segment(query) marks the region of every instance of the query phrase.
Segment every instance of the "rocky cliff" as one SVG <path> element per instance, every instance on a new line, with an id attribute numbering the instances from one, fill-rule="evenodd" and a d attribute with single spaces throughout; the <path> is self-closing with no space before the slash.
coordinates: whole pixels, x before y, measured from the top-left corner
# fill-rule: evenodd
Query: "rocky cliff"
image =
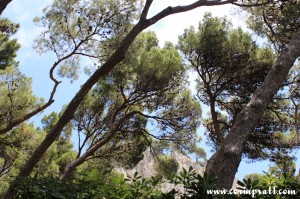
<path id="1" fill-rule="evenodd" d="M 145 178 L 149 178 L 156 175 L 156 172 L 154 168 L 155 160 L 156 162 L 155 158 L 151 152 L 148 148 L 144 153 L 144 157 L 133 169 L 127 170 L 123 168 L 116 168 L 116 171 L 122 173 L 126 176 L 131 175 L 129 176 L 133 176 L 136 171 L 139 175 Z M 202 174 L 203 174 L 205 168 L 202 167 L 198 164 L 194 162 L 191 158 L 186 155 L 176 151 L 171 152 L 171 157 L 177 161 L 179 166 L 178 171 L 178 172 L 182 170 L 183 168 L 188 169 L 191 165 L 197 173 Z M 180 192 L 182 191 L 182 187 L 178 186 L 174 187 L 174 185 L 169 183 L 162 183 L 159 188 L 162 192 L 166 192 L 170 191 L 174 188 L 176 188 Z M 233 184 L 233 188 L 235 189 L 239 186 L 237 184 L 237 180 L 236 178 Z"/>
<path id="2" fill-rule="evenodd" d="M 129 176 L 133 176 L 136 171 L 139 175 L 145 178 L 149 178 L 156 175 L 156 172 L 154 168 L 155 160 L 155 158 L 151 152 L 148 148 L 144 153 L 144 157 L 133 169 L 129 170 L 127 170 L 123 168 L 116 168 L 116 171 L 122 173 L 126 176 L 131 175 Z M 182 170 L 183 168 L 188 169 L 191 165 L 197 173 L 202 174 L 204 170 L 204 168 L 195 163 L 190 157 L 179 152 L 175 151 L 171 152 L 171 157 L 177 161 L 179 166 L 178 171 L 178 172 Z M 166 192 L 170 191 L 174 188 L 178 189 L 179 191 L 183 188 L 181 187 L 174 187 L 174 185 L 169 183 L 162 183 L 159 188 L 162 192 Z"/>
<path id="3" fill-rule="evenodd" d="M 154 166 L 155 158 L 151 152 L 148 148 L 144 153 L 144 157 L 133 169 L 129 170 L 127 170 L 123 168 L 116 168 L 116 171 L 123 173 L 125 175 L 132 175 L 136 172 L 138 172 L 142 177 L 149 178 L 156 175 L 156 171 L 154 170 Z M 177 161 L 179 166 L 178 172 L 184 168 L 188 169 L 191 165 L 193 167 L 195 171 L 201 174 L 202 174 L 204 170 L 205 169 L 198 164 L 197 164 L 189 157 L 188 156 L 176 151 L 171 152 L 171 157 Z"/>

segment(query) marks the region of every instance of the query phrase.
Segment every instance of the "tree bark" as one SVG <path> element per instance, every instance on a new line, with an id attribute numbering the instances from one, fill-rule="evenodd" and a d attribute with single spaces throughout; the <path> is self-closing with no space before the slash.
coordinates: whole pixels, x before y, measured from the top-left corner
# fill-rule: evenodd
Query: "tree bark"
<path id="1" fill-rule="evenodd" d="M 128 49 L 131 44 L 136 37 L 140 33 L 147 28 L 162 19 L 170 15 L 179 13 L 189 11 L 202 6 L 212 6 L 223 5 L 235 2 L 238 0 L 226 0 L 222 1 L 218 0 L 210 1 L 212 0 L 198 0 L 191 4 L 184 6 L 168 7 L 149 19 L 146 19 L 149 9 L 153 0 L 147 0 L 141 16 L 140 20 L 124 38 L 121 43 L 119 47 L 113 54 L 106 63 L 91 76 L 83 85 L 71 101 L 66 109 L 54 127 L 50 131 L 45 138 L 37 148 L 32 155 L 21 169 L 16 179 L 11 184 L 9 188 L 6 192 L 2 197 L 2 199 L 12 199 L 15 194 L 14 190 L 17 186 L 18 181 L 28 176 L 33 169 L 46 151 L 51 145 L 59 136 L 64 127 L 69 123 L 78 107 L 84 98 L 90 90 L 97 82 L 101 78 L 107 74 L 118 64 L 123 60 Z"/>
<path id="2" fill-rule="evenodd" d="M 0 3 L 0 15 L 2 15 L 2 13 L 5 9 L 7 6 L 12 0 L 1 0 Z"/>
<path id="3" fill-rule="evenodd" d="M 276 62 L 261 85 L 256 91 L 250 101 L 242 111 L 237 115 L 236 120 L 230 132 L 218 150 L 209 160 L 206 167 L 206 171 L 210 174 L 215 174 L 218 178 L 218 188 L 223 188 L 230 189 L 232 185 L 234 178 L 241 160 L 242 155 L 244 148 L 249 136 L 253 131 L 258 121 L 262 115 L 265 109 L 284 82 L 289 72 L 295 61 L 300 55 L 300 31 L 298 31 L 291 40 L 284 50 L 279 55 Z"/>
<path id="4" fill-rule="evenodd" d="M 215 100 L 214 98 L 210 96 L 210 100 L 211 100 L 210 104 L 210 108 L 212 119 L 213 127 L 217 136 L 217 139 L 219 143 L 222 143 L 224 141 L 224 137 L 223 136 L 220 129 L 220 125 L 218 119 L 218 114 L 215 109 Z"/>

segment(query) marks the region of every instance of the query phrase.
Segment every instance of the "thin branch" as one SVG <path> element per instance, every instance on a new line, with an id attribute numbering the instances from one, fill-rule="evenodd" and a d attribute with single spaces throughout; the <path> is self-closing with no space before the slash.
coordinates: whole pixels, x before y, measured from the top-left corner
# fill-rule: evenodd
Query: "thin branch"
<path id="1" fill-rule="evenodd" d="M 78 47 L 77 46 L 76 42 L 72 34 L 71 33 L 70 28 L 69 30 L 68 19 L 66 18 L 66 25 L 67 31 L 69 34 L 70 38 L 71 38 L 74 45 L 74 48 Z M 76 33 L 75 37 L 77 35 Z M 66 17 L 68 16 L 64 16 Z"/>
<path id="2" fill-rule="evenodd" d="M 51 68 L 49 72 L 50 79 L 54 82 L 54 85 L 51 93 L 47 103 L 37 108 L 31 112 L 27 114 L 23 117 L 17 120 L 13 121 L 6 127 L 2 129 L 0 129 L 0 134 L 3 134 L 11 130 L 16 126 L 25 121 L 29 119 L 35 115 L 41 112 L 51 105 L 54 101 L 54 96 L 56 92 L 58 86 L 61 82 L 62 81 L 58 81 L 54 76 L 54 71 L 60 63 L 61 63 L 76 54 L 76 52 L 80 46 L 92 36 L 92 34 L 90 34 L 83 40 L 81 40 L 74 50 L 67 55 L 55 62 Z"/>
<path id="3" fill-rule="evenodd" d="M 150 152 L 154 158 L 154 159 L 158 159 L 158 156 L 154 149 L 152 145 L 152 143 L 145 134 L 142 134 L 142 135 L 145 139 L 147 142 L 150 149 Z"/>
<path id="4" fill-rule="evenodd" d="M 124 89 L 122 85 L 121 86 L 120 84 L 119 89 L 121 92 L 124 102 L 125 103 L 129 102 L 128 101 L 128 100 L 124 92 Z"/>
<path id="5" fill-rule="evenodd" d="M 161 137 L 163 136 L 157 136 L 150 133 L 146 130 L 145 129 L 141 129 L 143 133 L 147 134 L 147 135 L 152 137 L 158 140 L 165 141 L 185 141 L 187 140 L 175 138 L 174 137 L 172 138 L 171 136 L 167 136 Z"/>
<path id="6" fill-rule="evenodd" d="M 129 118 L 136 113 L 132 112 L 130 112 L 122 117 L 119 121 L 107 134 L 107 135 L 100 139 L 91 147 L 80 157 L 74 160 L 66 166 L 63 174 L 61 175 L 60 180 L 64 180 L 74 168 L 82 164 L 87 158 L 91 156 L 101 147 L 108 143 L 114 136 L 119 129 L 122 124 Z"/>
<path id="7" fill-rule="evenodd" d="M 265 11 L 263 11 L 263 15 L 262 15 L 264 23 L 266 24 L 272 35 L 278 39 L 280 41 L 284 43 L 288 43 L 290 41 L 287 39 L 277 37 L 277 35 L 273 29 L 273 28 L 269 23 L 266 17 L 266 15 Z M 269 36 L 270 38 L 272 37 L 270 36 Z"/>
<path id="8" fill-rule="evenodd" d="M 90 55 L 82 52 L 77 52 L 73 54 L 76 55 L 80 55 L 91 58 L 97 59 L 101 57 L 105 57 L 103 56 Z"/>
<path id="9" fill-rule="evenodd" d="M 132 111 L 135 112 L 137 114 L 138 114 L 144 117 L 158 120 L 163 120 L 163 118 L 157 116 L 153 116 L 147 115 L 139 111 Z"/>
<path id="10" fill-rule="evenodd" d="M 39 107 L 30 113 L 19 119 L 12 122 L 6 127 L 2 129 L 0 129 L 0 134 L 3 134 L 11 130 L 16 126 L 37 114 L 41 112 L 48 107 L 54 102 L 54 100 L 50 100 L 52 101 L 49 101 L 45 104 L 44 105 Z M 53 93 L 55 89 L 56 91 L 56 86 L 53 91 Z"/>
<path id="11" fill-rule="evenodd" d="M 296 135 L 296 140 L 297 138 L 296 143 L 298 146 L 299 142 L 299 131 L 298 116 L 298 105 L 295 101 L 293 97 L 294 96 L 291 96 L 291 100 L 295 108 L 294 117 L 294 123 Z"/>
<path id="12" fill-rule="evenodd" d="M 284 120 L 280 115 L 280 113 L 279 113 L 275 110 L 269 109 L 269 111 L 273 112 L 279 120 L 280 122 L 284 124 L 289 125 L 289 123 Z M 274 120 L 273 122 L 275 122 Z"/>
<path id="13" fill-rule="evenodd" d="M 145 20 L 149 11 L 150 8 L 153 1 L 154 0 L 147 0 L 146 2 L 140 18 L 140 20 Z"/>

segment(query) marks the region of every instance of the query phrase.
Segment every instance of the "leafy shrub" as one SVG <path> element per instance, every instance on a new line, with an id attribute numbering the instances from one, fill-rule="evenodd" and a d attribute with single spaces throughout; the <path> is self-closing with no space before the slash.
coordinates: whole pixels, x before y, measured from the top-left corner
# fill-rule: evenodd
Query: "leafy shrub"
<path id="1" fill-rule="evenodd" d="M 176 174 L 178 170 L 179 166 L 178 162 L 173 158 L 172 157 L 165 155 L 163 155 L 159 157 L 158 161 L 155 162 L 154 167 L 155 171 L 157 172 L 157 176 L 160 177 L 164 177 L 167 179 L 172 179 Z"/>
<path id="2" fill-rule="evenodd" d="M 157 189 L 159 184 L 163 182 L 161 178 L 157 177 L 152 177 L 149 179 L 142 178 L 137 172 L 132 176 L 125 177 L 123 174 L 111 173 L 105 176 L 100 172 L 96 170 L 93 170 L 86 174 L 81 174 L 80 177 L 68 182 L 61 182 L 58 178 L 48 177 L 38 179 L 32 178 L 27 178 L 20 183 L 17 191 L 16 198 L 21 199 L 103 199 L 101 198 L 110 199 L 172 199 L 176 198 L 189 199 L 214 199 L 218 198 L 227 199 L 239 198 L 241 199 L 252 198 L 251 195 L 208 195 L 206 191 L 216 189 L 217 182 L 217 178 L 204 173 L 203 176 L 197 174 L 191 166 L 188 170 L 184 169 L 171 179 L 166 181 L 174 185 L 174 189 L 166 193 L 163 193 Z M 239 185 L 247 190 L 259 189 L 260 190 L 268 190 L 270 186 L 280 189 L 300 190 L 300 183 L 293 177 L 286 178 L 276 176 L 271 173 L 266 173 L 261 178 L 257 179 L 248 178 L 238 182 Z M 300 193 L 297 195 L 282 196 L 278 195 L 256 195 L 256 198 L 269 198 L 276 199 L 285 198 L 289 199 L 298 198 Z M 183 187 L 183 191 L 176 190 L 175 185 Z"/>
<path id="3" fill-rule="evenodd" d="M 100 180 L 101 176 L 97 175 L 96 170 L 91 171 L 96 176 L 88 175 L 81 176 L 82 178 L 67 182 L 61 182 L 58 178 L 48 177 L 39 179 L 31 178 L 27 178 L 20 183 L 17 191 L 16 198 L 21 199 L 92 199 L 96 198 L 115 199 L 137 199 L 142 198 L 149 199 L 160 198 L 161 193 L 154 187 L 161 181 L 153 177 L 151 179 L 147 180 L 135 173 L 133 177 L 124 178 L 124 174 L 112 174 L 104 180 Z"/>

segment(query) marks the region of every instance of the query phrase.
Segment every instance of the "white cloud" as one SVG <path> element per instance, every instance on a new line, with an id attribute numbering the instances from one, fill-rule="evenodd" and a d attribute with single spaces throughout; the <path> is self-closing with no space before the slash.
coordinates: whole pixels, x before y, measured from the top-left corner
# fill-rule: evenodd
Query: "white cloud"
<path id="1" fill-rule="evenodd" d="M 24 49 L 25 48 L 32 48 L 34 39 L 42 32 L 42 28 L 38 27 L 21 27 L 18 32 L 17 32 L 15 36 L 18 40 L 18 41 Z"/>
<path id="2" fill-rule="evenodd" d="M 42 13 L 42 9 L 46 6 L 50 4 L 53 0 L 45 0 L 41 1 L 31 0 L 27 0 L 25 1 L 12 1 L 7 7 L 4 12 L 4 17 L 6 17 L 13 21 L 14 23 L 18 23 L 20 24 L 20 28 L 16 34 L 15 33 L 14 38 L 17 38 L 19 43 L 21 44 L 21 48 L 24 48 L 30 51 L 32 51 L 32 47 L 34 39 L 41 33 L 42 30 L 43 29 L 34 25 L 33 20 L 36 16 L 40 16 Z"/>

